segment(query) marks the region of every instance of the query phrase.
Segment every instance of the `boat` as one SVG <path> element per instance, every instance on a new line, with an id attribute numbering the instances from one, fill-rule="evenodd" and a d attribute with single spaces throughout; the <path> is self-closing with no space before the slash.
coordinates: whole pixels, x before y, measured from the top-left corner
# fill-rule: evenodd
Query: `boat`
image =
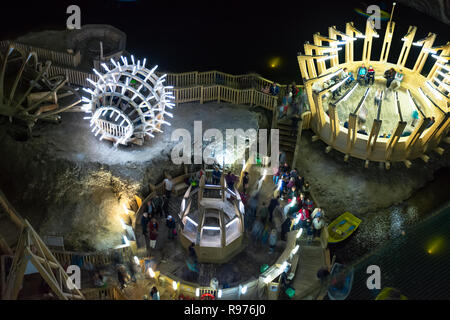
<path id="1" fill-rule="evenodd" d="M 350 293 L 352 287 L 354 276 L 354 268 L 352 267 L 348 268 L 347 266 L 338 263 L 334 263 L 331 270 L 330 279 L 330 284 L 328 290 L 328 297 L 332 300 L 345 300 Z"/>
<path id="2" fill-rule="evenodd" d="M 329 235 L 328 242 L 331 243 L 336 243 L 344 240 L 348 238 L 352 234 L 356 231 L 362 220 L 358 218 L 349 212 L 345 212 L 333 221 L 332 221 L 328 227 L 328 231 Z"/>
<path id="3" fill-rule="evenodd" d="M 399 290 L 391 287 L 385 287 L 377 296 L 375 299 L 376 300 L 408 300 L 408 298 L 402 294 L 401 293 Z"/>

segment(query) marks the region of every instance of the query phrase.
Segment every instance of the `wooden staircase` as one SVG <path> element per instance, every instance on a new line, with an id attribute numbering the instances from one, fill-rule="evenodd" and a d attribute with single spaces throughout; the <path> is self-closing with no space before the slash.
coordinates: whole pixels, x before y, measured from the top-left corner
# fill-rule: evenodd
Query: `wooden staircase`
<path id="1" fill-rule="evenodd" d="M 298 129 L 293 129 L 291 120 L 285 117 L 277 121 L 276 128 L 279 129 L 279 145 L 280 151 L 286 152 L 286 159 L 289 165 L 291 166 L 294 155 L 296 144 Z"/>

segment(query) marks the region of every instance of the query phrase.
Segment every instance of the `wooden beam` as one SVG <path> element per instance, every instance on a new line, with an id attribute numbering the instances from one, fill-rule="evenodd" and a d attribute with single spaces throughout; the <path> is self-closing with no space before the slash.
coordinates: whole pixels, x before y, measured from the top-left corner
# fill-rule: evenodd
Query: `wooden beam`
<path id="1" fill-rule="evenodd" d="M 0 235 L 0 249 L 3 254 L 13 256 L 13 251 L 9 246 L 5 239 Z"/>
<path id="2" fill-rule="evenodd" d="M 31 256 L 30 260 L 52 290 L 58 297 L 59 299 L 64 300 L 68 300 L 68 299 L 64 294 L 62 288 L 61 289 L 56 281 L 54 274 L 52 273 L 47 272 L 46 268 L 37 260 L 29 249 L 30 248 L 26 248 L 26 253 L 31 255 L 29 256 Z"/>
<path id="3" fill-rule="evenodd" d="M 14 208 L 7 199 L 3 192 L 0 189 L 0 205 L 4 208 L 5 212 L 9 215 L 10 218 L 21 230 L 24 226 L 24 221 L 22 217 L 18 214 Z"/>

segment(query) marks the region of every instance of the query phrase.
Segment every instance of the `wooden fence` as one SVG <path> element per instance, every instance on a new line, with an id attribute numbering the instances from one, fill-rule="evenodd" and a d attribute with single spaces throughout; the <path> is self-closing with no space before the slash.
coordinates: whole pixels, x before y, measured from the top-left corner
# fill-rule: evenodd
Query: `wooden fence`
<path id="1" fill-rule="evenodd" d="M 56 64 L 64 66 L 74 67 L 78 67 L 81 62 L 81 55 L 80 50 L 73 54 L 71 54 L 64 52 L 59 52 L 42 48 L 40 48 L 8 40 L 3 40 L 5 41 L 0 41 L 0 49 L 4 49 L 11 45 L 27 54 L 31 52 L 35 52 L 38 56 L 40 60 L 49 60 Z"/>
<path id="2" fill-rule="evenodd" d="M 93 265 L 104 265 L 112 263 L 114 258 L 115 254 L 125 257 L 131 255 L 131 251 L 130 247 L 120 247 L 122 248 L 112 249 L 102 251 L 90 253 L 84 253 L 67 251 L 63 251 L 51 250 L 56 259 L 60 262 L 62 266 L 69 265 L 73 263 L 75 259 L 81 259 L 82 264 L 90 263 Z"/>
<path id="3" fill-rule="evenodd" d="M 177 88 L 173 89 L 176 104 L 198 101 L 202 103 L 210 101 L 215 101 L 219 102 L 223 101 L 235 104 L 248 104 L 251 106 L 260 106 L 272 111 L 276 107 L 278 99 L 277 97 L 266 94 L 254 89 L 236 89 L 220 85 L 214 85 L 210 86 L 199 86 L 183 88 Z"/>

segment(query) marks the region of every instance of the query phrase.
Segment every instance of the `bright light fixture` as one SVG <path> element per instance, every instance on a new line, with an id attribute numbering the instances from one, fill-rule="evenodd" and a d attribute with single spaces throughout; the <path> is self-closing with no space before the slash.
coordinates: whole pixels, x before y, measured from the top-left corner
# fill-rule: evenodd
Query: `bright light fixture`
<path id="1" fill-rule="evenodd" d="M 120 220 L 121 225 L 124 230 L 128 229 L 127 228 L 127 227 L 122 218 L 118 219 Z"/>
<path id="2" fill-rule="evenodd" d="M 244 285 L 241 289 L 241 294 L 245 295 L 244 294 L 246 293 L 248 288 L 247 285 Z"/>
<path id="3" fill-rule="evenodd" d="M 436 88 L 434 88 L 430 82 L 431 81 L 426 81 L 426 84 L 427 86 L 433 93 L 438 99 L 442 100 L 443 98 Z"/>
<path id="4" fill-rule="evenodd" d="M 174 99 L 169 88 L 163 85 L 165 75 L 159 77 L 155 74 L 156 66 L 151 70 L 145 69 L 145 62 L 141 64 L 138 59 L 137 63 L 132 55 L 130 64 L 126 57 L 121 56 L 121 61 L 113 62 L 114 69 L 110 69 L 106 64 L 102 64 L 105 74 L 93 69 L 98 78 L 97 82 L 87 79 L 94 89 L 84 88 L 82 89 L 91 95 L 90 99 L 84 97 L 83 101 L 89 104 L 84 110 L 93 114 L 90 123 L 96 130 L 96 135 L 100 134 L 100 138 L 113 141 L 114 145 L 134 143 L 141 144 L 146 137 L 154 137 L 153 132 L 161 132 L 160 126 L 171 124 L 163 119 L 174 115 L 166 111 L 166 107 L 173 107 L 170 99 Z"/>

